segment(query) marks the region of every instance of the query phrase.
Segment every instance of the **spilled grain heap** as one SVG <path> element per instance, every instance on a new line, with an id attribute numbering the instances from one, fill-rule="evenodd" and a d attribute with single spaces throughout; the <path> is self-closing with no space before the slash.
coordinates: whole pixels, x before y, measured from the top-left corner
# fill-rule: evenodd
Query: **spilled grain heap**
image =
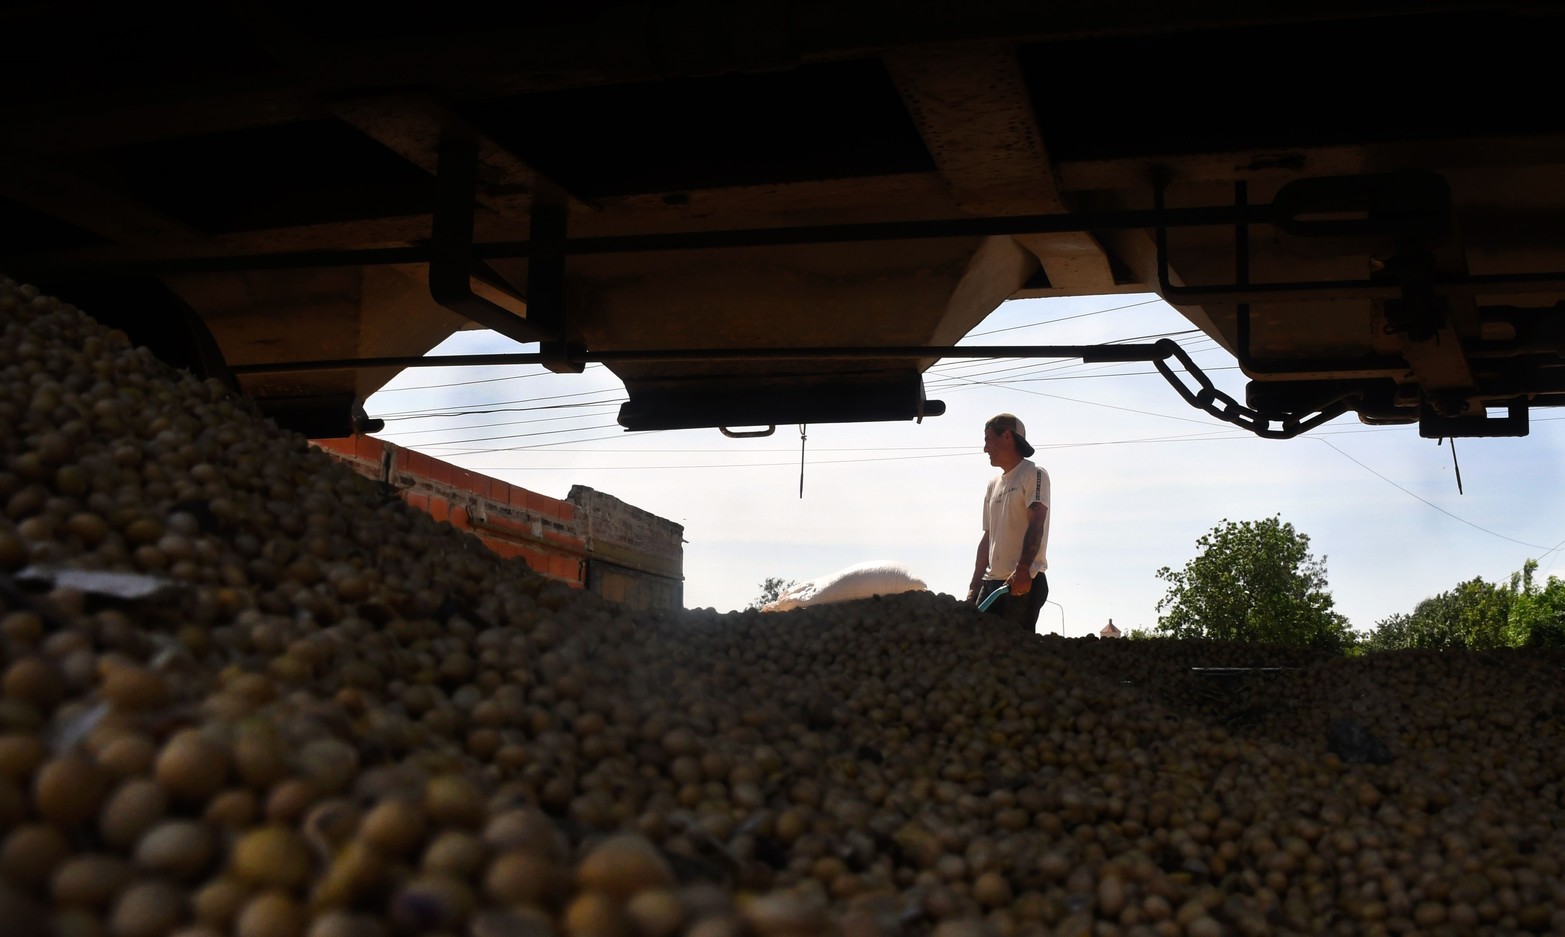
<path id="1" fill-rule="evenodd" d="M 1565 705 L 1560 658 L 1516 654 L 1389 655 L 1356 661 L 1269 649 L 1173 642 L 1017 639 L 950 597 L 919 592 L 773 615 L 633 612 L 558 586 L 401 503 L 211 385 L 171 371 L 76 310 L 0 279 L 0 915 L 8 935 L 627 937 L 742 937 L 948 935 L 1496 934 L 1565 932 Z M 1232 665 L 1280 667 L 1227 674 L 1190 668 Z"/>

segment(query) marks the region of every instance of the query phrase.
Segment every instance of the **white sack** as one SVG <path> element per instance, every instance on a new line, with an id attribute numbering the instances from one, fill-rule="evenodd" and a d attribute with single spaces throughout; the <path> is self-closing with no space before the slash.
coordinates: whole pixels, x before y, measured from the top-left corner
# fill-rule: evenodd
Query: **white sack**
<path id="1" fill-rule="evenodd" d="M 776 600 L 761 607 L 761 611 L 774 612 L 912 591 L 928 591 L 927 585 L 901 564 L 888 561 L 872 561 L 855 565 L 812 580 L 796 584 L 781 592 Z"/>

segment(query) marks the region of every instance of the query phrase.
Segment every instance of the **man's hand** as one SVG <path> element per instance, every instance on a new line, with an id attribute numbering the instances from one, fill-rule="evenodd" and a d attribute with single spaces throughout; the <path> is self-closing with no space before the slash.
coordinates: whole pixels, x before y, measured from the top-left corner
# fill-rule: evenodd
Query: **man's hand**
<path id="1" fill-rule="evenodd" d="M 1012 573 L 1007 582 L 1011 596 L 1019 596 L 1028 594 L 1031 589 L 1031 577 L 1024 572 L 1018 571 Z"/>

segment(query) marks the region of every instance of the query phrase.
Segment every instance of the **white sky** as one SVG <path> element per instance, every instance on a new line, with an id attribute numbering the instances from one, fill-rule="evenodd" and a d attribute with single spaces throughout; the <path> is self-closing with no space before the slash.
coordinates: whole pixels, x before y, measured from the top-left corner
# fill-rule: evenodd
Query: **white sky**
<path id="1" fill-rule="evenodd" d="M 1324 560 L 1335 607 L 1360 631 L 1474 577 L 1503 583 L 1531 557 L 1540 561 L 1539 577 L 1565 576 L 1565 411 L 1535 409 L 1529 437 L 1460 439 L 1453 443 L 1420 438 L 1417 426 L 1366 427 L 1351 413 L 1290 440 L 1262 439 L 1189 406 L 1148 363 L 1086 365 L 1076 359 L 946 359 L 925 372 L 926 396 L 946 402 L 946 414 L 916 423 L 813 424 L 805 428 L 802 498 L 800 426 L 780 426 L 770 438 L 730 439 L 714 429 L 629 433 L 615 422 L 624 387 L 606 367 L 591 364 L 583 374 L 556 375 L 535 366 L 408 369 L 366 402 L 369 416 L 388 418 L 382 438 L 561 500 L 579 483 L 684 526 L 685 605 L 727 611 L 748 606 L 769 576 L 804 581 L 871 559 L 902 562 L 937 592 L 964 595 L 979 538 L 982 491 L 994 470 L 982 452 L 982 423 L 997 412 L 1012 411 L 1024 420 L 1039 463 L 1050 472 L 1055 501 L 1049 550 L 1051 594 L 1038 628 L 1072 637 L 1095 633 L 1111 620 L 1123 630 L 1153 627 L 1168 585 L 1155 574 L 1161 566 L 1179 570 L 1197 554 L 1196 539 L 1226 521 L 1256 521 L 1276 515 L 1309 538 L 1311 555 Z M 1153 295 L 1014 300 L 998 309 L 961 344 L 1082 344 L 1149 341 L 1170 334 L 1221 389 L 1242 402 L 1244 381 L 1231 356 Z M 431 355 L 537 351 L 484 330 L 454 334 Z M 451 418 L 401 415 L 455 410 L 504 410 Z"/>

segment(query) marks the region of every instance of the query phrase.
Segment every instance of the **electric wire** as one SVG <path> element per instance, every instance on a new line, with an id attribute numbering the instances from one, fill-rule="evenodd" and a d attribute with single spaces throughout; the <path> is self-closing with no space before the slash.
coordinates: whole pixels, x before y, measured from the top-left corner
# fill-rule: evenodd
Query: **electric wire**
<path id="1" fill-rule="evenodd" d="M 447 443 L 424 444 L 419 447 L 419 451 L 430 452 L 440 451 L 451 455 L 462 454 L 486 453 L 493 451 L 504 451 L 484 447 L 476 449 L 462 448 L 466 443 L 484 440 L 454 440 Z M 559 435 L 565 433 L 585 432 L 611 428 L 618 424 L 600 424 L 591 426 L 577 427 L 568 429 L 516 434 L 506 436 L 488 437 L 492 441 L 507 439 L 528 438 L 542 436 Z"/>
<path id="2" fill-rule="evenodd" d="M 382 436 L 395 436 L 399 439 L 412 436 L 426 435 L 435 433 L 448 435 L 454 432 L 460 432 L 509 427 L 537 422 L 550 422 L 551 420 L 508 420 L 499 422 L 474 424 L 456 427 L 447 426 L 418 430 L 399 429 L 383 431 L 373 435 Z M 573 415 L 569 417 L 562 417 L 558 419 L 574 419 L 579 415 Z"/>
<path id="3" fill-rule="evenodd" d="M 1205 432 L 1122 439 L 1096 440 L 1038 445 L 1038 451 L 1051 451 L 1098 448 L 1129 445 L 1150 445 L 1191 442 L 1243 442 L 1253 438 L 1252 434 L 1233 428 L 1220 428 Z M 693 463 L 677 465 L 658 465 L 650 464 L 590 466 L 488 465 L 468 465 L 463 467 L 476 471 L 608 471 L 630 470 L 655 471 L 681 469 L 768 467 L 794 466 L 794 461 L 757 462 Z M 816 452 L 889 451 L 907 451 L 920 454 L 867 458 L 812 461 L 812 465 L 846 464 L 953 457 L 970 457 L 979 451 L 976 446 L 954 447 L 912 447 L 855 449 L 835 447 L 812 450 Z M 498 448 L 484 454 L 547 449 L 551 454 L 576 452 L 602 454 L 602 449 L 574 450 L 553 448 L 555 444 L 544 443 L 525 446 Z M 644 453 L 648 452 L 689 454 L 710 453 L 732 454 L 732 448 L 705 449 L 640 449 L 616 450 L 616 453 Z M 1395 431 L 1394 427 L 1342 428 L 1336 431 L 1320 430 L 1315 432 L 1333 435 L 1357 435 Z M 775 455 L 793 451 L 785 448 L 772 447 L 751 451 L 756 456 Z"/>
<path id="4" fill-rule="evenodd" d="M 438 371 L 450 369 L 463 370 L 474 370 L 486 367 L 537 367 L 539 370 L 528 373 L 499 377 L 453 382 L 378 389 L 375 394 L 399 393 L 492 383 L 511 380 L 517 380 L 551 375 L 555 373 L 536 365 L 510 365 L 475 365 L 425 369 Z M 586 370 L 604 369 L 606 366 L 599 363 L 589 363 L 584 366 Z"/>
<path id="5" fill-rule="evenodd" d="M 961 359 L 938 362 L 928 370 L 934 379 L 930 386 L 952 391 L 1003 386 L 1020 393 L 1154 417 L 1207 424 L 1205 419 L 1164 414 L 1015 387 L 1020 383 L 1107 377 L 1151 376 L 1161 372 L 1113 370 L 1127 362 L 1088 363 L 1071 360 L 1046 362 L 1013 357 L 992 359 Z M 621 389 L 610 389 L 477 405 L 463 404 L 381 415 L 381 419 L 406 420 L 610 406 L 626 400 Z M 617 423 L 436 442 L 419 446 L 425 450 L 439 450 L 452 456 L 493 454 L 540 449 L 572 452 L 559 447 L 624 437 L 631 433 L 503 447 L 472 447 L 468 444 L 580 433 L 616 427 Z M 1412 498 L 1482 533 L 1532 549 L 1543 550 L 1546 557 L 1565 548 L 1565 540 L 1550 548 L 1509 537 L 1467 520 L 1418 495 L 1334 445 L 1323 436 L 1394 430 L 1390 427 L 1369 427 L 1362 429 L 1317 430 L 1309 436 Z M 1047 450 L 1089 446 L 1138 445 L 1245 438 L 1245 432 L 1223 428 L 1204 433 L 1049 445 L 1039 448 Z M 846 459 L 820 458 L 815 464 L 834 465 L 966 457 L 972 450 L 968 447 L 908 447 L 914 454 L 886 454 L 885 448 L 877 448 L 878 456 Z M 605 468 L 571 467 L 577 471 L 778 467 L 794 463 L 780 462 L 704 463 L 671 466 L 617 465 Z M 1155 297 L 1143 302 L 971 334 L 972 338 L 1022 330 L 1162 302 Z M 541 369 L 531 373 L 383 390 L 377 393 L 421 391 L 485 384 L 554 374 Z M 579 412 L 566 415 L 455 428 L 457 432 L 494 427 L 509 427 L 578 418 Z M 1200 330 L 1190 329 L 1111 340 L 1109 345 L 1192 335 Z M 1188 341 L 1181 347 L 1191 355 L 1220 349 L 1214 339 Z M 537 401 L 587 397 L 604 393 L 621 393 L 611 400 L 539 405 Z M 472 466 L 475 471 L 550 471 L 549 466 Z M 398 437 L 447 431 L 437 429 L 398 431 Z M 722 450 L 625 450 L 629 452 L 713 452 Z M 1217 366 L 1206 371 L 1238 371 L 1238 366 Z M 828 448 L 816 450 L 821 455 L 853 449 Z M 1085 370 L 1099 373 L 1057 373 Z"/>
<path id="6" fill-rule="evenodd" d="M 971 333 L 967 337 L 979 337 L 1047 325 L 1115 312 L 1163 302 L 1162 297 L 1154 297 L 1143 301 L 1099 310 L 1094 310 L 1039 322 L 1006 327 L 981 332 Z"/>
<path id="7" fill-rule="evenodd" d="M 1325 445 L 1372 474 L 1406 494 L 1453 519 L 1485 534 L 1519 545 L 1542 550 L 1550 549 L 1539 544 L 1533 544 L 1497 533 L 1462 517 L 1426 499 L 1391 479 L 1324 439 L 1320 439 L 1321 444 Z M 1558 545 L 1553 549 L 1559 549 Z"/>
<path id="8" fill-rule="evenodd" d="M 397 430 L 397 435 L 401 437 L 432 434 L 431 433 L 449 434 L 453 432 L 475 431 L 490 428 L 510 427 L 579 419 L 583 414 L 572 413 L 564 415 L 526 419 L 516 419 L 490 423 L 471 424 L 459 427 L 446 426 L 421 430 Z M 454 442 L 475 440 L 450 440 Z"/>
<path id="9" fill-rule="evenodd" d="M 583 401 L 576 404 L 535 407 L 510 407 L 511 404 L 524 404 L 539 400 L 557 400 L 606 393 L 623 393 L 622 389 L 611 389 L 556 395 L 519 400 L 499 401 L 487 404 L 455 404 L 444 407 L 415 411 L 396 412 L 374 415 L 379 419 L 395 420 L 476 415 L 500 412 L 518 412 L 566 406 L 575 406 L 623 402 L 627 398 L 622 397 L 607 401 Z M 510 409 L 463 409 L 474 407 L 505 407 Z"/>
<path id="10" fill-rule="evenodd" d="M 1113 368 L 1123 366 L 1117 361 L 1086 366 L 1078 362 L 1066 362 L 1064 368 L 1057 362 L 1043 369 L 1030 366 L 1007 368 L 985 373 L 1017 375 L 1003 380 L 977 381 L 958 375 L 943 375 L 932 387 L 956 390 L 1005 385 L 1021 380 L 1054 380 L 1090 376 L 1114 376 Z M 628 398 L 620 396 L 609 400 L 599 401 L 580 401 L 569 404 L 556 404 L 531 407 L 492 407 L 473 409 L 459 409 L 435 413 L 409 414 L 387 414 L 379 418 L 401 421 L 483 415 L 505 412 L 532 412 L 544 410 L 609 406 L 624 402 Z M 576 413 L 568 416 L 526 420 L 517 420 L 486 424 L 481 427 L 468 426 L 445 429 L 399 430 L 402 435 L 460 432 L 484 427 L 493 428 L 575 418 Z M 512 436 L 449 438 L 427 442 L 420 445 L 451 451 L 449 447 L 470 442 L 491 441 L 537 434 L 517 434 Z M 1086 368 L 1103 373 L 1084 375 L 1058 375 L 1046 378 L 1023 378 L 1018 375 L 1055 372 L 1067 368 Z M 538 400 L 561 399 L 584 394 L 572 394 L 538 398 Z M 610 392 L 603 390 L 583 392 L 587 395 Z M 560 432 L 572 432 L 578 430 L 568 429 Z M 458 404 L 453 407 L 472 406 Z M 1138 372 L 1145 374 L 1157 372 Z"/>
<path id="11" fill-rule="evenodd" d="M 412 411 L 398 411 L 374 415 L 380 420 L 407 420 L 425 417 L 458 417 L 503 412 L 521 412 L 532 407 L 510 408 L 510 404 L 519 404 L 539 400 L 564 399 L 614 391 L 605 389 L 578 393 L 535 398 L 530 401 L 515 400 L 479 405 L 491 409 L 485 410 L 472 409 L 473 404 L 458 404 Z M 1046 326 L 1051 324 L 1153 304 L 1162 300 L 1155 297 L 1141 302 L 1099 310 L 977 333 L 973 337 Z M 550 375 L 554 373 L 541 368 L 531 373 L 501 377 L 383 389 L 377 393 L 433 390 Z M 1157 333 L 1158 336 L 1188 334 L 1199 330 L 1190 329 L 1179 332 Z M 957 365 L 973 365 L 968 358 L 948 364 Z M 1072 366 L 1075 362 L 1056 362 L 1051 366 Z M 589 368 L 600 370 L 605 368 L 600 364 L 589 364 Z M 944 362 L 937 362 L 934 368 L 940 368 Z M 1123 339 L 1117 341 L 1132 341 L 1141 339 Z M 623 402 L 623 396 L 613 402 Z M 984 362 L 979 360 L 978 365 L 983 366 Z"/>

